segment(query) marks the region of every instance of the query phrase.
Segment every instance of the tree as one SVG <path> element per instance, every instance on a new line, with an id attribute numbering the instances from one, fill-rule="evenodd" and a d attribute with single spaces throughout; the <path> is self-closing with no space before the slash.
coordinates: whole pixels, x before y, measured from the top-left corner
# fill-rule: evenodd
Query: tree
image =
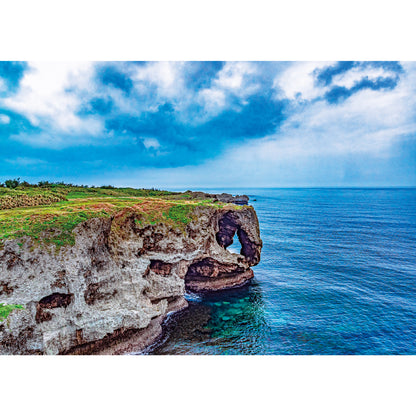
<path id="1" fill-rule="evenodd" d="M 9 179 L 5 181 L 5 186 L 8 188 L 13 189 L 20 185 L 20 177 L 16 179 Z"/>

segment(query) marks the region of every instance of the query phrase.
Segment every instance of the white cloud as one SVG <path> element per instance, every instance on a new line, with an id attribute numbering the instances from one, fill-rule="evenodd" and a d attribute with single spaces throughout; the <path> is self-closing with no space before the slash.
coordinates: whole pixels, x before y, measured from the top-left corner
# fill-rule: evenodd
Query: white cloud
<path id="1" fill-rule="evenodd" d="M 135 87 L 139 93 L 143 91 L 143 89 L 147 90 L 149 82 L 157 87 L 158 95 L 165 97 L 177 97 L 184 92 L 183 88 L 183 68 L 185 64 L 184 62 L 165 62 L 152 62 L 142 66 L 137 66 L 131 75 L 134 82 Z"/>
<path id="2" fill-rule="evenodd" d="M 211 87 L 200 90 L 195 100 L 204 107 L 205 112 L 193 121 L 203 122 L 210 118 L 215 117 L 229 105 L 231 97 L 237 97 L 241 105 L 247 104 L 247 98 L 255 93 L 259 90 L 260 85 L 256 80 L 256 76 L 259 72 L 255 64 L 250 62 L 227 62 L 224 66 L 218 73 L 216 78 L 211 81 Z"/>
<path id="3" fill-rule="evenodd" d="M 0 114 L 0 124 L 9 124 L 10 122 L 10 117 L 4 114 Z"/>
<path id="4" fill-rule="evenodd" d="M 149 85 L 156 88 L 151 101 L 147 100 L 145 107 L 141 111 L 157 111 L 159 105 L 169 99 L 175 108 L 178 118 L 184 121 L 188 121 L 189 111 L 196 103 L 203 107 L 205 111 L 191 116 L 190 123 L 195 124 L 204 122 L 220 113 L 229 103 L 228 97 L 232 96 L 240 98 L 242 104 L 245 104 L 244 99 L 256 92 L 260 86 L 253 80 L 258 71 L 254 63 L 246 62 L 227 62 L 211 82 L 209 87 L 196 92 L 188 88 L 185 82 L 186 62 L 153 62 L 145 65 L 136 67 L 130 74 L 134 84 L 136 92 L 145 96 L 149 93 Z M 135 112 L 140 112 L 136 106 Z"/>
<path id="5" fill-rule="evenodd" d="M 391 148 L 394 143 L 409 134 L 416 132 L 416 125 L 414 118 L 416 107 L 414 101 L 412 111 L 402 111 L 407 100 L 397 94 L 384 93 L 365 90 L 352 97 L 341 105 L 333 106 L 321 101 L 310 106 L 289 118 L 281 127 L 278 134 L 258 141 L 245 148 L 247 155 L 265 163 L 274 163 L 285 160 L 294 160 L 301 157 L 343 156 L 357 154 L 369 154 L 379 157 L 389 157 Z"/>
<path id="6" fill-rule="evenodd" d="M 159 142 L 156 138 L 143 138 L 143 143 L 146 149 L 157 149 L 161 146 Z"/>
<path id="7" fill-rule="evenodd" d="M 397 74 L 392 71 L 388 71 L 381 67 L 370 67 L 356 67 L 349 70 L 343 73 L 334 76 L 332 80 L 333 84 L 347 88 L 351 88 L 359 81 L 364 77 L 368 77 L 369 80 L 375 80 L 378 78 L 390 77 L 394 78 Z"/>
<path id="8" fill-rule="evenodd" d="M 287 98 L 293 100 L 297 99 L 306 100 L 311 100 L 323 95 L 327 89 L 326 87 L 319 87 L 315 85 L 315 77 L 313 74 L 316 69 L 322 68 L 333 64 L 333 62 L 296 62 L 280 74 L 278 74 L 274 81 L 274 87 L 277 93 L 277 98 Z"/>
<path id="9" fill-rule="evenodd" d="M 249 84 L 247 78 L 257 73 L 256 67 L 253 63 L 247 62 L 227 62 L 218 74 L 217 78 L 213 83 L 220 88 L 231 90 L 238 94 L 245 94 L 244 88 L 245 84 Z"/>
<path id="10" fill-rule="evenodd" d="M 270 166 L 289 161 L 295 163 L 299 158 L 332 157 L 362 154 L 366 154 L 378 157 L 391 157 L 391 147 L 406 136 L 416 133 L 416 76 L 414 70 L 409 72 L 399 85 L 392 91 L 361 90 L 340 105 L 331 105 L 324 101 L 319 101 L 306 106 L 287 119 L 280 128 L 278 134 L 254 142 L 242 148 L 235 150 L 234 157 L 247 161 L 251 160 Z"/>
<path id="11" fill-rule="evenodd" d="M 2 105 L 26 116 L 34 126 L 42 126 L 46 125 L 65 133 L 83 133 L 96 135 L 102 131 L 102 124 L 97 118 L 91 117 L 82 119 L 76 114 L 82 104 L 81 98 L 77 92 L 70 89 L 75 87 L 79 90 L 88 89 L 93 70 L 93 63 L 85 62 L 81 63 L 75 62 L 29 62 L 29 68 L 25 73 L 20 83 L 20 87 L 17 93 L 0 101 Z"/>
<path id="12" fill-rule="evenodd" d="M 212 115 L 218 113 L 221 109 L 225 107 L 226 103 L 226 97 L 225 93 L 221 89 L 213 88 L 208 88 L 200 91 L 199 96 L 200 100 L 203 104 L 207 113 Z"/>
<path id="13" fill-rule="evenodd" d="M 416 83 L 415 64 L 403 64 L 408 69 L 395 89 L 388 91 L 361 90 L 340 104 L 332 105 L 322 100 L 298 106 L 289 118 L 280 126 L 278 134 L 258 141 L 241 151 L 247 153 L 247 157 L 253 157 L 264 162 L 276 163 L 285 159 L 294 160 L 299 157 L 315 157 L 360 154 L 370 154 L 377 157 L 389 157 L 392 146 L 406 136 L 416 132 Z M 304 99 L 312 99 L 321 96 L 325 90 L 314 85 L 312 73 L 317 67 L 327 66 L 329 63 L 311 63 L 296 63 L 276 79 L 275 84 L 285 96 L 296 100 L 298 93 Z M 388 71 L 371 68 L 348 71 L 333 81 L 349 87 L 364 76 L 371 78 L 394 75 Z"/>
<path id="14" fill-rule="evenodd" d="M 256 140 L 248 140 L 228 150 L 216 159 L 197 167 L 154 170 L 155 178 L 168 178 L 173 184 L 178 180 L 195 182 L 204 180 L 208 183 L 234 183 L 241 180 L 241 186 L 258 182 L 266 186 L 281 184 L 299 184 L 296 180 L 307 180 L 312 173 L 322 174 L 321 166 L 331 165 L 330 174 L 342 178 L 345 173 L 341 163 L 349 158 L 353 161 L 368 157 L 386 160 L 391 156 L 396 144 L 416 131 L 416 63 L 404 63 L 405 73 L 395 89 L 386 91 L 361 90 L 339 104 L 330 104 L 324 100 L 314 100 L 324 95 L 328 88 L 315 85 L 314 70 L 333 64 L 325 62 L 301 62 L 292 64 L 277 75 L 275 70 L 268 72 L 268 80 L 273 79 L 277 97 L 292 99 L 292 106 L 284 111 L 290 116 L 279 127 L 275 134 Z M 77 143 L 87 143 L 93 139 L 97 144 L 110 146 L 132 139 L 130 135 L 104 131 L 98 118 L 80 119 L 77 114 L 82 104 L 97 94 L 105 98 L 110 95 L 121 114 L 137 115 L 144 111 L 156 111 L 160 103 L 171 102 L 176 108 L 175 116 L 187 123 L 199 123 L 213 117 L 232 104 L 235 111 L 244 106 L 248 97 L 260 88 L 261 66 L 254 63 L 228 62 L 212 81 L 209 87 L 196 91 L 186 88 L 184 62 L 155 62 L 138 67 L 120 63 L 120 69 L 132 76 L 138 97 L 128 96 L 120 90 L 111 86 L 97 86 L 92 83 L 93 64 L 31 64 L 32 71 L 25 74 L 17 94 L 1 101 L 15 110 L 24 114 L 44 129 L 44 133 L 16 136 L 12 138 L 32 145 L 53 148 L 62 148 Z M 333 78 L 333 83 L 349 88 L 365 75 L 372 79 L 395 74 L 387 70 L 367 67 L 350 70 Z M 163 148 L 155 137 L 138 137 L 136 141 L 142 142 L 150 156 L 157 157 Z M 31 161 L 17 158 L 8 162 L 30 165 Z M 192 108 L 197 108 L 195 117 L 191 117 Z M 206 113 L 198 113 L 202 105 Z"/>
<path id="15" fill-rule="evenodd" d="M 210 172 L 206 185 L 219 186 L 223 183 L 236 186 L 256 186 L 260 183 L 264 186 L 308 186 L 352 184 L 351 174 L 368 184 L 389 184 L 389 176 L 382 168 L 389 166 L 393 175 L 395 169 L 388 162 L 395 154 L 402 142 L 416 135 L 416 63 L 404 63 L 405 73 L 396 88 L 390 91 L 361 90 L 340 104 L 332 105 L 323 100 L 306 103 L 298 108 L 279 128 L 275 134 L 256 140 L 252 140 L 229 149 L 218 158 L 195 168 L 177 168 L 169 174 L 180 184 L 197 186 Z M 303 97 L 316 97 L 320 94 L 310 89 L 303 79 L 299 88 L 293 84 L 287 87 L 286 92 L 295 99 L 296 92 L 301 92 Z M 163 177 L 170 177 L 167 169 L 156 173 L 155 180 L 163 181 Z M 303 73 L 310 73 L 316 66 L 312 65 Z"/>

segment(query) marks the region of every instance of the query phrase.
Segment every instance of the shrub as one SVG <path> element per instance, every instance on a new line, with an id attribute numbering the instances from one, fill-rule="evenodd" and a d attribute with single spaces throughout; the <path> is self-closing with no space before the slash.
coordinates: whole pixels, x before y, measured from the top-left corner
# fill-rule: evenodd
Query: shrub
<path id="1" fill-rule="evenodd" d="M 18 187 L 20 183 L 20 178 L 16 178 L 18 179 L 9 179 L 5 181 L 5 186 L 10 189 L 14 189 Z"/>
<path id="2" fill-rule="evenodd" d="M 48 187 L 52 185 L 49 181 L 39 181 L 38 184 L 39 187 Z"/>

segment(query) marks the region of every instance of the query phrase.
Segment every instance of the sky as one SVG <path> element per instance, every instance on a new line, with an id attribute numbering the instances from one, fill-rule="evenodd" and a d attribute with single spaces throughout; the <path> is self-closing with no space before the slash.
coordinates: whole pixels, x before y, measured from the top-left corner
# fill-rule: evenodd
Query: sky
<path id="1" fill-rule="evenodd" d="M 78 184 L 191 189 L 206 188 L 359 186 L 416 186 L 416 63 L 412 62 L 176 62 L 19 62 L 1 61 L 0 66 L 0 181 L 17 177 L 32 182 L 43 180 L 72 182 Z"/>

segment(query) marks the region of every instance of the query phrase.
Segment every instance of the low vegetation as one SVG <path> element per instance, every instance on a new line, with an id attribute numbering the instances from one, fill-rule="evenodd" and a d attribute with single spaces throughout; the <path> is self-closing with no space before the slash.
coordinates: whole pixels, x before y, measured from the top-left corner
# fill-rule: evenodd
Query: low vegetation
<path id="1" fill-rule="evenodd" d="M 9 305 L 5 305 L 1 303 L 0 304 L 0 322 L 6 319 L 9 315 L 12 310 L 17 309 L 23 309 L 25 308 L 21 305 L 13 305 L 15 304 Z"/>
<path id="2" fill-rule="evenodd" d="M 165 223 L 173 227 L 184 229 L 193 217 L 195 207 L 210 205 L 216 207 L 224 207 L 224 203 L 216 202 L 212 199 L 195 199 L 190 192 L 181 193 L 150 189 L 118 188 L 110 186 L 96 187 L 78 186 L 73 184 L 41 182 L 35 185 L 17 179 L 7 183 L 14 186 L 0 185 L 0 249 L 7 239 L 19 239 L 26 236 L 30 237 L 33 242 L 52 244 L 58 249 L 63 246 L 75 244 L 74 228 L 81 223 L 91 218 L 104 217 L 112 217 L 122 212 L 133 213 L 137 225 L 142 227 L 148 224 Z M 19 240 L 19 245 L 24 244 Z"/>
<path id="3" fill-rule="evenodd" d="M 170 197 L 181 196 L 185 194 L 152 189 L 116 188 L 112 186 L 92 187 L 69 184 L 61 182 L 51 183 L 47 181 L 42 181 L 37 184 L 30 184 L 27 182 L 20 182 L 20 178 L 7 180 L 3 183 L 0 183 L 0 209 L 9 209 L 18 207 L 29 206 L 49 205 L 56 202 L 79 198 L 102 197 Z"/>
<path id="4" fill-rule="evenodd" d="M 65 200 L 67 193 L 61 190 L 42 190 L 40 191 L 29 188 L 29 190 L 0 188 L 0 209 L 8 209 L 26 206 L 48 205 L 57 202 Z"/>

